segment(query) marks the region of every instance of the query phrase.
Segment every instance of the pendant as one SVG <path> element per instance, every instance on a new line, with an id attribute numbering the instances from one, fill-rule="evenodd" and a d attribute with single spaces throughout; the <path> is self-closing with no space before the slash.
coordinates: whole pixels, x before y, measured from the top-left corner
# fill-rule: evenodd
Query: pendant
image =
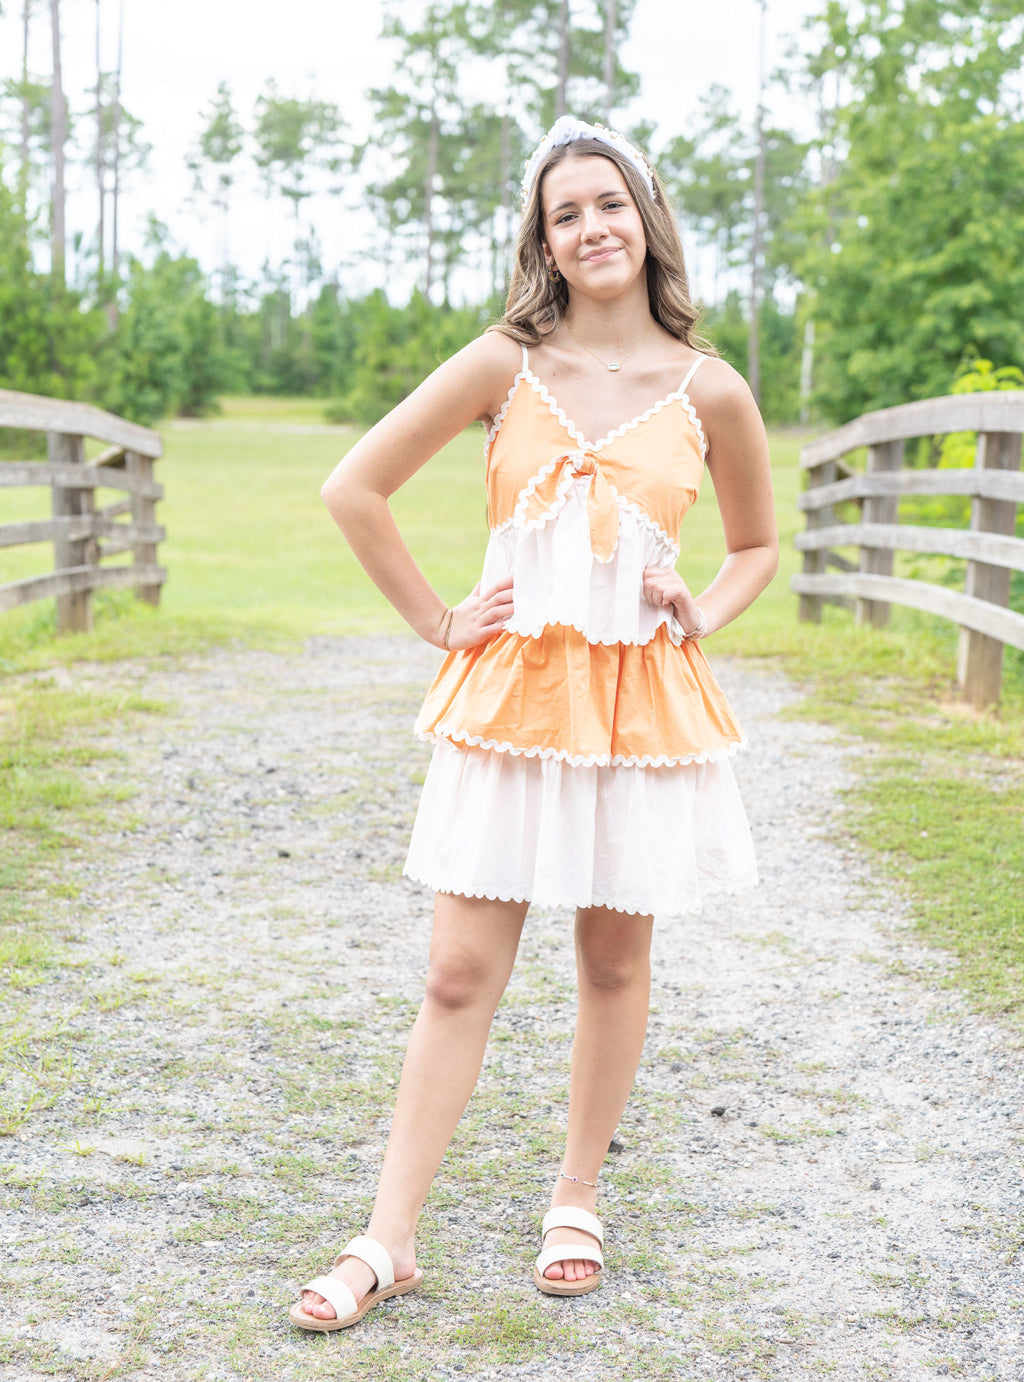
<path id="1" fill-rule="evenodd" d="M 616 372 L 621 369 L 621 365 L 618 363 L 614 363 L 607 366 L 608 370 L 612 372 Z"/>

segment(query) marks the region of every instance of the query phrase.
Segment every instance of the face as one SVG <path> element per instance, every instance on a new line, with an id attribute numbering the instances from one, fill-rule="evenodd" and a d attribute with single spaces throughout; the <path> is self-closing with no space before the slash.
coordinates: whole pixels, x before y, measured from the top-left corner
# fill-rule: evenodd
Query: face
<path id="1" fill-rule="evenodd" d="M 567 157 L 549 169 L 542 184 L 543 244 L 546 261 L 557 266 L 570 288 L 605 297 L 614 296 L 630 286 L 643 271 L 647 249 L 641 217 L 621 171 L 613 161 L 599 156 Z"/>

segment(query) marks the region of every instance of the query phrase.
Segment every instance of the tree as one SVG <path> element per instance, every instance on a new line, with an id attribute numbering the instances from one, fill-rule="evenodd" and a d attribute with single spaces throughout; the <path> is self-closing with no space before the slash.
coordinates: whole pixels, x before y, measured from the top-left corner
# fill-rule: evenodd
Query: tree
<path id="1" fill-rule="evenodd" d="M 97 282 L 99 299 L 109 302 L 112 324 L 116 324 L 116 291 L 119 280 L 120 248 L 119 228 L 121 199 L 128 175 L 144 167 L 152 148 L 142 137 L 143 124 L 125 108 L 119 94 L 120 78 L 116 73 L 100 73 L 94 111 L 96 127 L 93 160 L 97 181 L 98 207 L 96 239 Z M 109 278 L 107 274 L 107 204 L 111 205 Z"/>
<path id="2" fill-rule="evenodd" d="M 381 291 L 370 294 L 362 303 L 353 305 L 358 325 L 358 348 L 348 373 L 346 393 L 330 413 L 335 419 L 372 423 L 414 390 L 425 375 L 479 334 L 485 320 L 483 311 L 477 308 L 454 309 L 429 303 L 421 293 L 414 293 L 406 307 L 392 305 Z"/>
<path id="3" fill-rule="evenodd" d="M 166 228 L 151 220 L 148 242 L 151 263 L 131 258 L 125 291 L 127 299 L 109 355 L 104 361 L 102 404 L 117 414 L 148 425 L 172 414 L 200 415 L 210 411 L 231 375 L 223 348 L 217 310 L 207 297 L 205 279 L 197 262 L 189 256 L 173 253 L 167 244 Z"/>
<path id="4" fill-rule="evenodd" d="M 439 265 L 439 249 L 459 257 L 458 234 L 462 229 L 453 208 L 460 202 L 459 169 L 466 152 L 461 127 L 464 110 L 459 88 L 459 72 L 472 51 L 464 6 L 429 2 L 420 14 L 409 15 L 405 8 L 392 5 L 385 9 L 383 35 L 399 44 L 396 71 L 402 83 L 369 92 L 374 109 L 375 151 L 387 149 L 386 171 L 371 184 L 370 195 L 392 244 L 406 257 L 419 262 L 423 296 L 430 301 L 438 278 L 447 278 L 447 270 Z M 364 163 L 368 149 L 361 150 Z"/>
<path id="5" fill-rule="evenodd" d="M 764 60 L 766 0 L 760 0 L 758 84 L 758 98 L 756 114 L 753 183 L 752 230 L 750 256 L 750 286 L 748 352 L 748 382 L 756 402 L 761 401 L 761 382 L 759 336 L 760 300 L 763 288 L 762 250 L 763 246 L 765 165 L 766 161 L 765 122 L 765 71 Z"/>
<path id="6" fill-rule="evenodd" d="M 729 91 L 716 83 L 700 101 L 692 135 L 673 138 L 659 156 L 657 162 L 684 223 L 691 227 L 697 239 L 714 250 L 714 277 L 710 300 L 717 305 L 736 287 L 736 271 L 746 265 L 749 274 L 754 251 L 756 164 L 763 143 L 764 172 L 760 222 L 759 279 L 761 296 L 770 297 L 782 281 L 795 281 L 803 252 L 803 239 L 794 222 L 806 192 L 807 146 L 786 130 L 765 125 L 755 139 L 733 108 Z"/>
<path id="7" fill-rule="evenodd" d="M 96 360 L 103 332 L 102 317 L 83 308 L 74 293 L 67 292 L 47 274 L 41 274 L 32 266 L 27 223 L 15 195 L 0 179 L 0 378 L 5 388 L 60 397 L 81 397 L 87 394 L 96 374 Z"/>
<path id="8" fill-rule="evenodd" d="M 1024 327 L 1018 307 L 1024 293 L 1024 268 L 1017 247 L 1024 242 L 1024 125 L 1013 83 L 1024 55 L 1024 28 L 1016 7 L 999 0 L 976 0 L 940 5 L 929 0 L 866 0 L 859 24 L 829 4 L 819 18 L 820 51 L 842 48 L 850 92 L 836 119 L 840 158 L 833 181 L 816 200 L 816 221 L 810 221 L 805 277 L 814 292 L 820 342 L 817 396 L 828 415 L 843 420 L 869 409 L 944 392 L 966 353 L 1003 361 L 1024 360 Z"/>
<path id="9" fill-rule="evenodd" d="M 395 81 L 371 93 L 375 108 L 375 140 L 362 153 L 362 163 L 371 173 L 370 199 L 387 235 L 388 250 L 419 264 L 421 288 L 427 298 L 447 297 L 453 273 L 461 265 L 486 266 L 493 285 L 503 284 L 508 272 L 508 250 L 518 198 L 518 173 L 530 145 L 570 98 L 574 109 L 591 119 L 605 114 L 615 101 L 624 102 L 636 89 L 636 78 L 622 68 L 618 55 L 636 0 L 593 0 L 578 14 L 567 0 L 510 0 L 497 6 L 473 0 L 390 0 L 385 9 L 384 36 L 396 44 Z M 470 97 L 463 82 L 466 69 L 485 73 L 488 98 Z"/>
<path id="10" fill-rule="evenodd" d="M 28 66 L 31 12 L 32 6 L 31 0 L 23 0 L 22 19 L 22 65 L 19 97 L 21 110 L 20 131 L 19 198 L 23 210 L 27 208 L 30 176 L 31 151 L 32 97 Z"/>
<path id="11" fill-rule="evenodd" d="M 66 235 L 65 224 L 65 147 L 67 139 L 67 110 L 62 77 L 60 16 L 60 0 L 50 0 L 50 9 L 52 48 L 52 78 L 50 104 L 50 138 L 52 158 L 51 229 L 51 273 L 55 284 L 61 288 L 65 283 Z"/>
<path id="12" fill-rule="evenodd" d="M 6 80 L 0 89 L 6 100 L 0 103 L 0 143 L 17 149 L 17 172 L 15 183 L 18 204 L 30 219 L 36 206 L 48 206 L 51 192 L 50 126 L 51 116 L 51 85 L 33 78 L 28 68 L 27 27 L 20 78 Z M 23 14 L 27 20 L 30 11 L 26 9 Z"/>
<path id="13" fill-rule="evenodd" d="M 335 175 L 343 165 L 340 150 L 342 122 L 337 105 L 314 98 L 303 99 L 279 95 L 275 82 L 271 79 L 266 94 L 257 99 L 254 114 L 255 161 L 264 178 L 269 195 L 277 193 L 290 205 L 293 217 L 293 265 L 297 265 L 300 253 L 302 203 L 311 195 L 310 174 L 326 171 Z"/>
<path id="14" fill-rule="evenodd" d="M 504 89 L 511 94 L 513 113 L 534 140 L 560 115 L 570 111 L 588 120 L 612 120 L 616 109 L 626 104 L 639 88 L 638 77 L 622 65 L 621 56 L 637 0 L 512 0 L 499 5 L 471 4 L 467 7 L 468 21 L 480 53 L 494 58 L 505 69 Z"/>
<path id="15" fill-rule="evenodd" d="M 222 230 L 218 257 L 222 275 L 228 263 L 227 219 L 229 211 L 231 190 L 235 181 L 234 166 L 243 148 L 244 130 L 235 112 L 228 84 L 222 81 L 218 86 L 216 96 L 204 114 L 206 122 L 195 145 L 187 157 L 187 165 L 193 175 L 193 187 L 196 194 L 208 197 L 220 214 Z"/>

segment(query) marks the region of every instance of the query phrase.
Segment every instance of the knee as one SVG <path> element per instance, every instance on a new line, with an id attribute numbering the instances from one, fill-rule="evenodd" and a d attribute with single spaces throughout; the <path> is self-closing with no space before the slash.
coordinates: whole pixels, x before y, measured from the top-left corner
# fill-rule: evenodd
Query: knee
<path id="1" fill-rule="evenodd" d="M 457 1011 L 476 1006 L 489 994 L 490 987 L 488 969 L 473 955 L 457 951 L 432 956 L 428 971 L 426 985 L 426 998 L 429 1003 L 448 1011 Z"/>
<path id="2" fill-rule="evenodd" d="M 628 989 L 639 983 L 647 983 L 649 979 L 649 960 L 647 955 L 622 951 L 612 946 L 584 946 L 580 947 L 578 954 L 578 969 L 580 980 L 594 989 L 610 992 Z"/>

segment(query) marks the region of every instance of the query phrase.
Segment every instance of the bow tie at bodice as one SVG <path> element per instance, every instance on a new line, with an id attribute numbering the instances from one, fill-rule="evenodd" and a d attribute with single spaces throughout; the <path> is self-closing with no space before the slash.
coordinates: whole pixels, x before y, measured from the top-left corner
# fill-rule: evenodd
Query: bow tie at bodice
<path id="1" fill-rule="evenodd" d="M 593 556 L 601 563 L 610 562 L 617 548 L 619 530 L 619 513 L 617 493 L 603 474 L 597 454 L 589 450 L 577 450 L 561 455 L 546 466 L 538 479 L 521 498 L 516 510 L 517 516 L 527 528 L 540 527 L 554 518 L 565 503 L 576 479 L 591 478 L 585 502 Z"/>

